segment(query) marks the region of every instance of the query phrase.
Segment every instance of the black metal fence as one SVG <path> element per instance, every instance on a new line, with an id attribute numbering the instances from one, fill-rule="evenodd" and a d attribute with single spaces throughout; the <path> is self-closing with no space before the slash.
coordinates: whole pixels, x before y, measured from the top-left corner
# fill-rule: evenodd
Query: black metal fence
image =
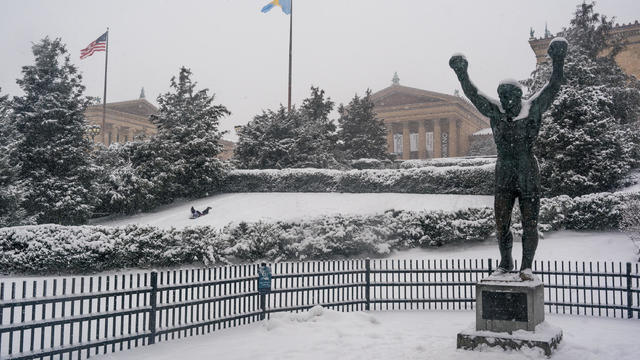
<path id="1" fill-rule="evenodd" d="M 461 260 L 368 260 L 357 260 L 284 263 L 273 264 L 272 292 L 267 297 L 259 295 L 257 288 L 257 265 L 234 265 L 215 268 L 143 272 L 127 274 L 0 282 L 0 358 L 7 359 L 57 358 L 61 359 L 86 358 L 96 354 L 116 351 L 167 340 L 206 333 L 258 321 L 276 312 L 299 311 L 320 305 L 342 311 L 381 310 L 471 310 L 475 304 L 475 283 L 490 273 L 497 263 L 489 259 Z M 640 276 L 638 264 L 605 262 L 543 262 L 537 261 L 533 270 L 545 283 L 545 305 L 549 313 L 577 314 L 640 319 Z"/>

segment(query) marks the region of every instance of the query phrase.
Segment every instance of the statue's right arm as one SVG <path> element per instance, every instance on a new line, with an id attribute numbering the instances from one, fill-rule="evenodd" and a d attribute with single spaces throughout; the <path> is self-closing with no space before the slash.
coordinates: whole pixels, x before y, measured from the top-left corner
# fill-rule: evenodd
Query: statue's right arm
<path id="1" fill-rule="evenodd" d="M 482 115 L 489 117 L 497 111 L 499 111 L 496 106 L 490 100 L 483 96 L 479 94 L 477 87 L 471 82 L 467 73 L 466 73 L 461 76 L 457 76 L 460 82 L 464 93 L 467 97 L 478 110 Z"/>
<path id="2" fill-rule="evenodd" d="M 499 112 L 498 107 L 486 97 L 480 94 L 476 86 L 470 80 L 467 70 L 467 61 L 462 55 L 452 56 L 449 62 L 450 66 L 455 72 L 462 87 L 464 93 L 481 114 L 491 118 L 494 113 Z"/>

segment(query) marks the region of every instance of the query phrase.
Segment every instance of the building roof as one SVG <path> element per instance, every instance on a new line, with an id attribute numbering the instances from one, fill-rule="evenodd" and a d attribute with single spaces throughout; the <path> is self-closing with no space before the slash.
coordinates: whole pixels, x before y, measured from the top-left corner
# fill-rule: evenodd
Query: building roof
<path id="1" fill-rule="evenodd" d="M 422 106 L 439 106 L 454 105 L 460 108 L 464 112 L 477 119 L 483 123 L 488 125 L 488 120 L 478 112 L 476 108 L 465 99 L 461 97 L 399 85 L 394 84 L 371 95 L 372 100 L 377 108 L 385 112 L 409 107 Z"/>
<path id="2" fill-rule="evenodd" d="M 124 113 L 147 117 L 158 112 L 158 109 L 154 105 L 149 103 L 146 99 L 142 98 L 140 99 L 109 103 L 105 104 L 107 109 Z M 98 105 L 93 105 L 88 108 L 94 108 L 102 109 L 102 104 Z"/>

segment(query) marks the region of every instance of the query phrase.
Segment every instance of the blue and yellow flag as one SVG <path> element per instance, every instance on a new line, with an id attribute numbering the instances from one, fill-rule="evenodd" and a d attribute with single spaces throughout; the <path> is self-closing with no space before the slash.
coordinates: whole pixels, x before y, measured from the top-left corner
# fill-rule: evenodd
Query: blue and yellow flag
<path id="1" fill-rule="evenodd" d="M 280 6 L 282 10 L 285 14 L 290 15 L 291 11 L 291 1 L 293 0 L 273 0 L 261 9 L 262 12 L 265 13 L 269 11 L 274 7 L 276 6 Z"/>

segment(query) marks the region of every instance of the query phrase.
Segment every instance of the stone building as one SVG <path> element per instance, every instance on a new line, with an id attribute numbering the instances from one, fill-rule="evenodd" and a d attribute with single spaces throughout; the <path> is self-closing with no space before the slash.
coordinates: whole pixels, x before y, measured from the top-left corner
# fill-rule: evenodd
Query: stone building
<path id="1" fill-rule="evenodd" d="M 617 23 L 611 32 L 611 36 L 619 35 L 626 40 L 627 47 L 615 57 L 617 64 L 629 75 L 633 75 L 640 80 L 640 24 L 637 20 L 633 23 L 618 25 Z M 541 38 L 530 37 L 529 43 L 536 57 L 537 65 L 550 60 L 547 54 L 547 50 L 549 43 L 553 38 L 552 34 L 547 31 L 545 37 Z"/>
<path id="2" fill-rule="evenodd" d="M 470 135 L 489 126 L 488 119 L 484 117 L 469 103 L 461 97 L 408 87 L 400 85 L 398 77 L 395 73 L 391 86 L 372 94 L 375 110 L 379 118 L 383 119 L 387 129 L 387 140 L 389 152 L 396 155 L 398 159 L 421 159 L 463 156 L 467 155 Z"/>
<path id="3" fill-rule="evenodd" d="M 222 150 L 218 156 L 219 159 L 224 161 L 232 159 L 234 154 L 235 144 L 234 142 L 228 140 L 222 139 L 221 138 L 220 143 L 222 146 Z"/>
<path id="4" fill-rule="evenodd" d="M 140 98 L 136 100 L 108 103 L 106 105 L 105 123 L 103 127 L 103 104 L 88 106 L 85 112 L 85 118 L 89 124 L 99 126 L 101 130 L 99 135 L 93 137 L 94 143 L 102 143 L 108 146 L 113 143 L 123 143 L 134 140 L 134 138 L 141 136 L 148 136 L 157 133 L 156 126 L 150 122 L 149 117 L 151 115 L 157 113 L 158 109 L 144 98 L 144 90 L 142 90 Z"/>
<path id="5" fill-rule="evenodd" d="M 139 137 L 146 137 L 157 133 L 157 128 L 149 119 L 150 115 L 158 113 L 158 109 L 152 104 L 146 100 L 143 89 L 141 92 L 139 99 L 106 104 L 105 127 L 106 131 L 102 131 L 97 135 L 92 137 L 95 143 L 102 143 L 108 146 L 114 143 L 125 143 L 133 140 Z M 103 109 L 103 104 L 88 106 L 85 112 L 85 118 L 90 125 L 94 125 L 102 129 Z M 222 151 L 217 157 L 222 160 L 227 160 L 232 159 L 235 143 L 227 140 L 221 139 Z"/>

